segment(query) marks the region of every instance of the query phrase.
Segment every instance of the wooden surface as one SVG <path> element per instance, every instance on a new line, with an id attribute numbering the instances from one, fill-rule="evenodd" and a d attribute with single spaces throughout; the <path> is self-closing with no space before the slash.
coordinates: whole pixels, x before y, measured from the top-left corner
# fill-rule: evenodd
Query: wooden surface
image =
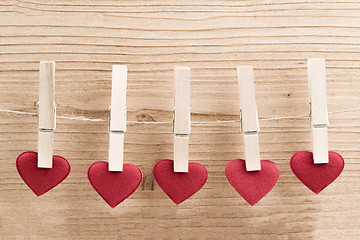
<path id="1" fill-rule="evenodd" d="M 39 60 L 56 60 L 56 80 L 55 95 L 58 116 L 85 116 L 91 118 L 107 118 L 111 92 L 111 70 L 113 64 L 128 64 L 127 110 L 129 123 L 125 137 L 125 163 L 137 164 L 143 171 L 144 177 L 141 187 L 127 200 L 112 210 L 91 187 L 87 178 L 87 168 L 95 161 L 108 159 L 108 123 L 57 119 L 57 128 L 54 137 L 54 153 L 66 157 L 71 165 L 71 173 L 63 183 L 43 196 L 37 198 L 23 182 L 16 171 L 15 160 L 22 151 L 37 150 L 37 133 L 36 116 L 0 113 L 0 239 L 345 239 L 360 239 L 360 133 L 359 110 L 329 115 L 329 149 L 341 153 L 347 162 L 344 171 L 336 181 L 317 196 L 300 183 L 290 170 L 289 159 L 296 151 L 311 149 L 310 125 L 307 118 L 271 120 L 260 120 L 260 147 L 262 159 L 273 160 L 280 168 L 280 178 L 274 189 L 254 207 L 249 206 L 229 184 L 224 174 L 225 165 L 232 159 L 243 157 L 243 144 L 238 122 L 228 123 L 214 121 L 239 120 L 239 102 L 236 67 L 240 65 L 253 65 L 258 112 L 260 119 L 308 115 L 308 95 L 306 59 L 316 57 L 327 58 L 327 91 L 329 112 L 360 107 L 360 1 L 290 0 L 233 1 L 80 1 L 6 0 L 0 3 L 0 108 L 37 113 Z M 178 207 L 162 192 L 152 178 L 152 166 L 160 159 L 173 157 L 172 115 L 173 103 L 173 69 L 177 64 L 192 67 L 191 98 L 192 129 L 190 140 L 190 161 L 200 162 L 208 169 L 209 177 L 203 189 Z M 169 122 L 155 125 L 144 122 Z"/>

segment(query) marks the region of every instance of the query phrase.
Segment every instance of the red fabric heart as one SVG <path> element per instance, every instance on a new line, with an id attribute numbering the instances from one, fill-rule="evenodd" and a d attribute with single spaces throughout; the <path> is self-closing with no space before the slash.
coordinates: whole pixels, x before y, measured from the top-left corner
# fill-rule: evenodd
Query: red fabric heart
<path id="1" fill-rule="evenodd" d="M 180 172 L 175 172 L 173 167 L 174 163 L 173 160 L 163 159 L 156 163 L 153 169 L 153 175 L 156 181 L 160 187 L 169 197 L 175 204 L 179 204 L 189 198 L 197 192 L 202 188 L 206 181 L 208 176 L 206 168 L 202 165 L 198 163 L 189 163 L 188 172 L 184 173 Z"/>
<path id="2" fill-rule="evenodd" d="M 18 157 L 17 156 L 16 165 L 18 172 L 23 180 L 34 193 L 38 196 L 42 195 L 56 186 L 64 180 L 68 175 L 70 171 L 70 165 L 66 159 L 60 156 L 53 155 L 53 168 L 38 168 L 37 165 L 38 153 L 30 151 L 21 153 Z"/>
<path id="3" fill-rule="evenodd" d="M 123 171 L 119 172 L 108 171 L 108 163 L 104 161 L 99 161 L 93 163 L 88 170 L 88 178 L 92 186 L 103 199 L 113 208 L 129 197 L 139 186 L 142 180 L 142 173 L 140 169 L 135 165 L 131 164 L 123 164 Z"/>
<path id="4" fill-rule="evenodd" d="M 314 164 L 313 159 L 313 153 L 306 151 L 301 151 L 296 153 L 291 157 L 290 164 L 291 168 L 293 172 L 300 181 L 312 191 L 316 194 L 320 193 L 324 189 L 336 179 L 340 175 L 343 170 L 344 166 L 344 161 L 341 155 L 335 152 L 329 152 L 329 162 L 326 164 Z"/>
<path id="5" fill-rule="evenodd" d="M 240 159 L 236 159 L 229 162 L 226 166 L 225 170 L 225 174 L 229 182 L 234 188 L 249 204 L 253 206 L 265 196 L 269 192 L 270 192 L 275 185 L 278 179 L 279 175 L 279 170 L 276 164 L 270 161 L 266 160 L 261 160 L 261 171 L 246 171 L 245 160 Z"/>

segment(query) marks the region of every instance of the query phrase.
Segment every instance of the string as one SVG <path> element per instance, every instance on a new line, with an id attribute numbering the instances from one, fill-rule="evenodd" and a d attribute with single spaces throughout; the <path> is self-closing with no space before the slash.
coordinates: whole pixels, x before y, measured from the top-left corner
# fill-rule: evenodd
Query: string
<path id="1" fill-rule="evenodd" d="M 57 119 L 78 120 L 78 121 L 99 122 L 107 122 L 108 120 L 109 119 L 95 118 L 90 118 L 83 116 L 56 116 Z M 264 121 L 278 120 L 289 119 L 298 119 L 307 118 L 310 116 L 308 115 L 299 115 L 297 116 L 274 117 L 267 118 L 265 117 L 259 117 L 259 120 Z M 196 125 L 218 123 L 240 123 L 240 119 L 238 120 L 224 120 L 208 121 L 198 122 L 194 121 L 190 123 Z M 33 113 L 29 112 L 12 110 L 8 109 L 0 109 L 0 112 L 4 113 L 13 114 L 24 115 L 37 116 L 37 113 Z M 172 124 L 172 122 L 166 122 L 144 121 L 127 121 L 128 124 Z M 328 111 L 328 115 L 332 115 L 337 114 L 348 112 L 353 112 L 360 111 L 360 108 L 354 108 L 352 109 L 347 109 L 329 112 Z"/>

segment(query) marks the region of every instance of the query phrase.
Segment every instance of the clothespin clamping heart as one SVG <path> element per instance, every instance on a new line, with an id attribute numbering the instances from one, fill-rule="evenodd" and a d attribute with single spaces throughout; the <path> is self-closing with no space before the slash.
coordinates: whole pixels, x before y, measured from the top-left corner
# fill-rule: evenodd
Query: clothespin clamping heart
<path id="1" fill-rule="evenodd" d="M 112 89 L 110 113 L 109 134 L 109 149 L 108 162 L 102 161 L 95 162 L 88 168 L 88 177 L 92 186 L 101 197 L 113 208 L 122 202 L 135 192 L 142 180 L 142 172 L 136 165 L 130 164 L 123 164 L 124 156 L 124 135 L 126 131 L 126 98 L 127 76 L 127 66 L 119 65 L 114 65 L 112 71 Z"/>
<path id="2" fill-rule="evenodd" d="M 174 144 L 174 160 L 164 159 L 156 163 L 153 169 L 153 174 L 156 181 L 161 188 L 175 204 L 179 204 L 192 196 L 202 188 L 208 177 L 206 168 L 201 164 L 193 162 L 189 163 L 189 138 L 191 130 L 190 109 L 190 68 L 186 67 L 175 67 L 175 104 L 173 120 Z"/>
<path id="3" fill-rule="evenodd" d="M 291 157 L 290 164 L 292 170 L 298 179 L 312 191 L 317 194 L 319 193 L 335 180 L 341 173 L 344 167 L 344 161 L 341 155 L 335 152 L 328 151 L 328 124 L 329 126 L 328 116 L 326 90 L 325 59 L 316 58 L 307 60 L 308 78 L 310 97 L 309 105 L 310 109 L 310 118 L 312 134 L 312 144 L 313 152 L 303 151 L 297 152 Z"/>
<path id="4" fill-rule="evenodd" d="M 229 162 L 226 167 L 225 172 L 227 178 L 229 182 L 234 188 L 250 205 L 254 205 L 264 197 L 275 185 L 279 176 L 279 170 L 275 163 L 267 160 L 260 160 L 259 139 L 258 135 L 260 130 L 259 125 L 255 95 L 254 79 L 252 66 L 242 66 L 237 68 L 238 74 L 238 80 L 240 97 L 241 129 L 243 133 L 244 149 L 245 160 L 241 159 L 236 159 Z"/>
<path id="5" fill-rule="evenodd" d="M 39 196 L 47 192 L 62 182 L 68 175 L 70 171 L 70 166 L 67 160 L 61 156 L 53 155 L 53 136 L 56 125 L 56 107 L 54 99 L 55 85 L 55 62 L 51 61 L 40 61 L 39 84 L 38 120 L 38 153 L 30 151 L 24 152 L 19 155 L 16 161 L 17 170 L 24 181 L 35 194 Z"/>

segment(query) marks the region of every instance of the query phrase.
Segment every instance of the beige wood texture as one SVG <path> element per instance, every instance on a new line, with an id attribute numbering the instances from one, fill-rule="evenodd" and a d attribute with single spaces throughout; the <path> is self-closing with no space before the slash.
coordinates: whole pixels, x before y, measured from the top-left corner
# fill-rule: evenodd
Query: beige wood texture
<path id="1" fill-rule="evenodd" d="M 124 163 L 134 163 L 142 169 L 144 177 L 141 187 L 128 199 L 114 209 L 110 208 L 91 187 L 87 178 L 87 168 L 95 161 L 108 159 L 108 123 L 57 119 L 57 128 L 54 135 L 54 153 L 66 157 L 71 165 L 70 175 L 62 184 L 41 197 L 36 197 L 23 182 L 16 171 L 15 160 L 22 151 L 37 150 L 37 133 L 36 116 L 0 113 L 0 239 L 346 239 L 360 239 L 360 111 L 350 111 L 329 115 L 329 149 L 341 153 L 346 162 L 345 170 L 336 181 L 317 196 L 300 183 L 290 170 L 289 159 L 296 151 L 311 150 L 311 130 L 308 118 L 268 120 L 263 119 L 291 116 L 303 116 L 308 114 L 308 89 L 306 59 L 311 58 L 326 58 L 328 108 L 329 112 L 358 108 L 360 101 L 360 2 L 345 0 L 330 1 L 326 0 L 194 1 L 130 1 L 6 0 L 0 3 L 0 108 L 36 113 L 38 94 L 39 60 L 56 60 L 56 89 L 57 116 L 79 116 L 107 119 L 110 102 L 112 64 L 128 65 L 127 107 L 129 124 L 125 136 L 125 148 Z M 240 65 L 253 65 L 257 105 L 260 121 L 260 147 L 262 159 L 273 160 L 280 168 L 280 178 L 274 189 L 254 207 L 249 206 L 228 183 L 224 173 L 227 161 L 243 157 L 243 144 L 239 126 L 239 100 L 236 67 Z M 189 158 L 204 165 L 208 170 L 209 178 L 203 189 L 178 207 L 162 192 L 152 177 L 152 167 L 157 160 L 173 157 L 172 111 L 174 102 L 173 71 L 175 65 L 185 65 L 191 67 L 191 107 L 193 124 L 190 139 Z"/>
<path id="2" fill-rule="evenodd" d="M 255 90 L 254 76 L 253 71 L 253 66 L 239 66 L 237 69 L 238 76 L 239 94 L 240 104 L 241 110 L 240 114 L 241 124 L 241 131 L 243 135 L 244 156 L 245 160 L 246 170 L 249 171 L 257 171 L 261 170 L 261 162 L 259 146 L 259 138 L 258 134 L 260 130 L 259 126 L 259 122 L 256 103 Z"/>
<path id="3" fill-rule="evenodd" d="M 127 65 L 112 65 L 112 78 L 111 101 L 111 107 L 109 119 L 109 138 L 108 169 L 110 171 L 123 171 L 124 145 L 125 136 L 127 122 L 126 117 L 126 100 L 127 78 Z"/>
<path id="4" fill-rule="evenodd" d="M 39 69 L 39 90 L 38 115 L 38 157 L 37 166 L 40 168 L 52 168 L 53 162 L 53 132 L 56 128 L 55 98 L 55 61 L 41 61 Z"/>
<path id="5" fill-rule="evenodd" d="M 329 123 L 328 118 L 327 102 L 326 91 L 326 67 L 324 58 L 316 58 L 314 59 L 308 59 L 307 64 L 308 71 L 309 95 L 309 99 L 310 117 L 312 132 L 312 142 L 313 162 L 317 164 L 329 163 L 328 144 L 328 127 Z"/>
<path id="6" fill-rule="evenodd" d="M 187 67 L 180 66 L 176 66 L 174 70 L 175 91 L 174 95 L 175 105 L 173 117 L 174 146 L 173 151 L 174 168 L 174 172 L 188 172 L 189 156 L 189 139 L 191 131 L 191 123 L 190 100 L 191 100 L 190 95 L 191 69 Z"/>

